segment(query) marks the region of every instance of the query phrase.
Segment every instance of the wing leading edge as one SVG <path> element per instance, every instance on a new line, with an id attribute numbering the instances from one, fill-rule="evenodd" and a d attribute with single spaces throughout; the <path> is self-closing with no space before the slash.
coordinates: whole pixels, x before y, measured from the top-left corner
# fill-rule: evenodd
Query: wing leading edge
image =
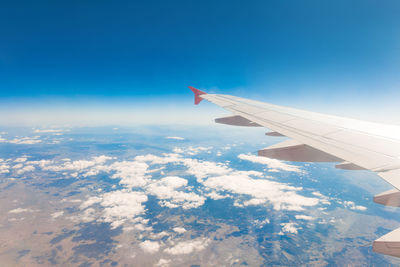
<path id="1" fill-rule="evenodd" d="M 375 172 L 396 189 L 375 196 L 374 201 L 383 205 L 400 207 L 400 127 L 396 126 L 379 124 L 317 113 L 280 106 L 228 95 L 208 94 L 195 88 L 189 87 L 195 94 L 195 105 L 204 99 L 232 112 L 233 116 L 216 119 L 216 123 L 221 123 L 239 126 L 263 126 L 273 131 L 265 134 L 272 136 L 285 136 L 291 139 L 263 149 L 258 152 L 259 156 L 264 156 L 283 160 L 307 162 L 337 162 L 336 168 L 352 170 L 366 169 Z M 385 254 L 400 257 L 400 228 L 374 241 L 373 247 L 374 251 Z"/>

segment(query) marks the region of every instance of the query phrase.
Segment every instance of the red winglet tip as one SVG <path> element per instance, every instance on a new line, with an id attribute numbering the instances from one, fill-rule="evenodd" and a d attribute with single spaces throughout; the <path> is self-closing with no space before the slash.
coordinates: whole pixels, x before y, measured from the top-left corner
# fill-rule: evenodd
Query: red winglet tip
<path id="1" fill-rule="evenodd" d="M 192 90 L 191 91 L 195 94 L 195 105 L 197 105 L 204 99 L 199 96 L 205 94 L 206 94 L 206 93 L 202 91 L 191 86 L 188 87 Z"/>

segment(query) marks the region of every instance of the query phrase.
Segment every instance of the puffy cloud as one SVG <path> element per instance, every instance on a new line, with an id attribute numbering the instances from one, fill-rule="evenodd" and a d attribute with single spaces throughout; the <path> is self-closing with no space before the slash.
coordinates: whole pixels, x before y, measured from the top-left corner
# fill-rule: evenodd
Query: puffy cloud
<path id="1" fill-rule="evenodd" d="M 180 148 L 176 147 L 173 149 L 173 152 L 179 154 L 184 152 L 184 150 Z"/>
<path id="2" fill-rule="evenodd" d="M 187 173 L 194 175 L 197 179 L 198 177 L 198 181 L 202 179 L 210 176 L 214 176 L 225 175 L 233 171 L 225 165 L 220 163 L 219 163 L 207 161 L 202 161 L 194 159 L 182 159 L 181 161 L 188 169 Z"/>
<path id="3" fill-rule="evenodd" d="M 143 186 L 147 184 L 150 177 L 146 175 L 149 166 L 145 162 L 129 161 L 124 161 L 120 162 L 115 162 L 109 167 L 109 171 L 113 169 L 116 173 L 110 177 L 116 179 L 121 179 L 119 184 L 129 187 L 136 187 Z"/>
<path id="4" fill-rule="evenodd" d="M 37 133 L 59 133 L 63 131 L 60 129 L 36 129 L 32 132 Z"/>
<path id="5" fill-rule="evenodd" d="M 214 200 L 217 200 L 229 197 L 229 195 L 223 195 L 216 193 L 218 192 L 212 191 L 206 194 L 205 195 L 205 196 Z"/>
<path id="6" fill-rule="evenodd" d="M 304 197 L 296 193 L 302 189 L 301 187 L 296 187 L 281 183 L 265 179 L 254 179 L 244 172 L 233 172 L 232 174 L 209 178 L 203 182 L 205 186 L 219 190 L 225 190 L 237 194 L 242 194 L 250 196 L 252 199 L 243 203 L 243 205 L 259 205 L 267 202 L 271 203 L 276 210 L 295 210 L 297 211 L 302 210 L 306 207 L 314 206 L 319 203 L 319 199 L 306 197 Z"/>
<path id="7" fill-rule="evenodd" d="M 169 267 L 171 262 L 171 260 L 167 259 L 160 259 L 155 266 L 158 267 Z"/>
<path id="8" fill-rule="evenodd" d="M 37 165 L 41 168 L 44 168 L 49 165 L 53 163 L 53 161 L 51 160 L 41 160 L 37 161 L 29 161 L 29 164 Z"/>
<path id="9" fill-rule="evenodd" d="M 37 136 L 33 137 L 27 137 L 15 138 L 11 140 L 6 140 L 4 139 L 1 141 L 15 144 L 37 144 L 43 142 L 39 139 L 40 137 L 41 136 Z"/>
<path id="10" fill-rule="evenodd" d="M 283 230 L 279 233 L 282 234 L 286 232 L 287 233 L 297 234 L 298 232 L 297 224 L 292 222 L 288 222 L 290 223 L 281 223 L 282 229 Z"/>
<path id="11" fill-rule="evenodd" d="M 238 155 L 239 160 L 240 159 L 249 161 L 254 163 L 258 163 L 262 164 L 267 165 L 268 168 L 275 170 L 279 170 L 291 172 L 302 173 L 304 172 L 299 166 L 291 165 L 283 162 L 279 160 L 267 158 L 268 157 L 261 157 L 254 155 L 245 154 L 242 154 Z"/>
<path id="12" fill-rule="evenodd" d="M 35 170 L 35 167 L 31 165 L 27 165 L 29 166 L 26 166 L 22 168 L 17 171 L 17 174 L 20 175 L 26 172 L 31 172 Z"/>
<path id="13" fill-rule="evenodd" d="M 168 139 L 179 140 L 183 140 L 186 138 L 175 136 L 169 136 L 164 138 Z"/>
<path id="14" fill-rule="evenodd" d="M 130 220 L 135 217 L 145 212 L 145 206 L 142 204 L 148 200 L 147 196 L 143 192 L 116 191 L 112 191 L 114 192 L 109 192 L 102 195 L 102 200 L 99 204 L 104 207 L 102 213 L 102 217 L 105 222 L 111 223 L 112 227 L 115 228 L 121 225 L 125 222 Z"/>
<path id="15" fill-rule="evenodd" d="M 146 212 L 143 203 L 147 201 L 147 196 L 142 192 L 137 192 L 126 190 L 120 190 L 118 191 L 113 191 L 102 194 L 98 196 L 93 196 L 89 198 L 80 205 L 80 207 L 84 212 L 80 219 L 86 222 L 96 220 L 98 220 L 111 223 L 112 228 L 118 227 L 126 222 L 137 223 L 138 229 L 145 230 L 144 226 L 138 226 L 142 222 L 147 223 L 144 219 L 137 216 Z M 92 206 L 94 205 L 98 205 L 99 213 Z"/>
<path id="16" fill-rule="evenodd" d="M 12 210 L 11 210 L 7 213 L 15 214 L 27 212 L 37 212 L 37 210 L 28 209 L 24 208 L 17 208 Z"/>
<path id="17" fill-rule="evenodd" d="M 51 214 L 51 217 L 54 219 L 59 217 L 63 215 L 64 213 L 64 211 L 57 211 L 59 212 L 55 212 Z"/>
<path id="18" fill-rule="evenodd" d="M 311 216 L 305 215 L 295 215 L 295 218 L 299 220 L 309 220 L 307 221 L 311 220 L 314 220 L 315 218 Z"/>
<path id="19" fill-rule="evenodd" d="M 163 178 L 156 182 L 151 184 L 147 187 L 146 192 L 153 195 L 162 200 L 159 204 L 172 208 L 181 207 L 184 209 L 195 208 L 204 204 L 205 198 L 196 194 L 192 192 L 186 192 L 178 190 L 177 189 L 184 187 L 188 184 L 187 180 L 182 178 L 172 176 L 174 177 L 167 177 Z"/>
<path id="20" fill-rule="evenodd" d="M 86 208 L 102 201 L 102 198 L 101 197 L 93 196 L 89 198 L 80 205 L 81 210 Z"/>
<path id="21" fill-rule="evenodd" d="M 3 161 L 2 159 L 0 162 L 0 174 L 9 173 L 9 169 L 11 167 L 4 162 Z"/>
<path id="22" fill-rule="evenodd" d="M 208 245 L 210 241 L 208 239 L 200 238 L 202 239 L 184 241 L 180 242 L 173 246 L 168 248 L 164 249 L 164 253 L 165 252 L 172 255 L 179 255 L 190 254 L 194 252 L 198 252 L 204 250 Z"/>
<path id="23" fill-rule="evenodd" d="M 86 160 L 75 160 L 65 159 L 57 161 L 46 160 L 34 161 L 25 161 L 29 168 L 37 167 L 45 170 L 52 171 L 75 177 L 84 177 L 97 174 L 101 172 L 109 173 L 111 178 L 120 179 L 119 183 L 124 189 L 109 192 L 90 197 L 81 203 L 80 207 L 83 211 L 81 220 L 86 221 L 96 220 L 110 222 L 114 228 L 129 222 L 135 226 L 123 226 L 142 231 L 150 229 L 140 215 L 146 212 L 143 203 L 147 201 L 147 194 L 153 195 L 159 199 L 159 204 L 166 207 L 173 208 L 181 207 L 185 209 L 196 208 L 204 204 L 206 196 L 215 200 L 233 196 L 233 194 L 242 195 L 242 197 L 235 196 L 235 205 L 241 207 L 252 205 L 264 205 L 270 202 L 275 210 L 293 210 L 298 211 L 322 203 L 323 194 L 315 193 L 313 197 L 306 197 L 299 194 L 302 188 L 270 180 L 265 177 L 264 173 L 256 171 L 239 171 L 228 167 L 229 162 L 221 163 L 201 160 L 185 157 L 183 153 L 166 153 L 158 156 L 151 154 L 137 156 L 132 160 L 108 162 L 114 158 L 103 155 Z M 198 192 L 194 192 L 192 187 L 188 185 L 188 180 L 177 176 L 168 176 L 157 180 L 152 177 L 153 173 L 159 172 L 164 176 L 163 169 L 169 164 L 186 167 L 186 174 L 195 176 L 201 185 Z M 298 167 L 275 161 L 273 167 L 293 171 L 298 171 Z M 206 151 L 212 148 L 196 147 L 189 147 L 188 151 L 194 152 L 199 151 Z M 246 160 L 253 159 L 252 155 L 240 155 L 239 157 Z M 24 169 L 22 163 L 18 169 Z"/>
<path id="24" fill-rule="evenodd" d="M 160 244 L 159 243 L 154 241 L 147 240 L 143 242 L 138 245 L 147 253 L 151 253 L 152 254 L 158 252 L 160 248 Z"/>
<path id="25" fill-rule="evenodd" d="M 135 157 L 135 161 L 140 162 L 148 162 L 151 164 L 160 164 L 177 163 L 182 162 L 183 158 L 182 159 L 181 155 L 175 153 L 172 153 L 168 154 L 163 154 L 163 156 L 158 156 L 150 154 L 138 156 Z"/>
<path id="26" fill-rule="evenodd" d="M 195 147 L 189 146 L 186 150 L 186 152 L 187 154 L 192 156 L 195 155 L 199 154 L 199 153 L 208 151 L 212 149 L 212 147 L 204 147 L 198 146 L 200 147 Z"/>
<path id="27" fill-rule="evenodd" d="M 80 220 L 84 222 L 89 222 L 93 221 L 97 218 L 95 209 L 93 208 L 87 208 L 80 217 Z"/>
<path id="28" fill-rule="evenodd" d="M 23 165 L 24 164 L 20 163 L 15 165 L 11 168 L 15 169 L 19 169 L 23 167 Z"/>
<path id="29" fill-rule="evenodd" d="M 107 161 L 113 159 L 112 157 L 104 156 L 106 155 L 102 155 L 94 157 L 90 160 L 80 160 L 72 161 L 69 159 L 64 159 L 64 163 L 60 165 L 51 165 L 52 162 L 41 161 L 37 162 L 42 168 L 44 170 L 59 172 L 62 171 L 85 171 L 89 168 L 96 166 L 96 168 L 94 168 L 84 174 L 84 176 L 90 176 L 86 173 L 90 173 L 92 175 L 97 174 L 100 170 L 104 170 L 102 165 Z"/>
<path id="30" fill-rule="evenodd" d="M 359 205 L 357 205 L 352 201 L 344 201 L 343 203 L 345 207 L 349 208 L 353 210 L 356 210 L 363 211 L 367 210 L 367 208 L 363 206 Z"/>
<path id="31" fill-rule="evenodd" d="M 27 157 L 20 157 L 16 159 L 15 158 L 14 162 L 21 163 L 26 162 L 27 161 Z"/>
<path id="32" fill-rule="evenodd" d="M 174 227 L 173 230 L 177 233 L 181 234 L 186 232 L 186 229 L 182 227 Z"/>

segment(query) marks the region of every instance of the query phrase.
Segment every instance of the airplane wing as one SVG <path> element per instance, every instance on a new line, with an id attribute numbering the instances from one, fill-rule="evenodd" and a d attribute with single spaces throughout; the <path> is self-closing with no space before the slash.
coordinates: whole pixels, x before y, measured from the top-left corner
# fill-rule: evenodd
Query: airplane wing
<path id="1" fill-rule="evenodd" d="M 232 112 L 232 116 L 216 119 L 216 123 L 220 123 L 238 126 L 265 127 L 272 130 L 265 135 L 274 136 L 285 136 L 291 139 L 257 151 L 258 155 L 283 160 L 305 162 L 337 162 L 336 168 L 351 170 L 369 170 L 375 172 L 395 188 L 375 196 L 374 202 L 388 206 L 400 207 L 400 126 L 387 125 L 328 115 L 290 108 L 228 95 L 214 94 L 209 94 L 192 87 L 188 87 L 195 93 L 195 104 L 199 104 L 204 99 Z M 386 235 L 374 241 L 373 250 L 379 253 L 400 257 L 400 227 Z"/>

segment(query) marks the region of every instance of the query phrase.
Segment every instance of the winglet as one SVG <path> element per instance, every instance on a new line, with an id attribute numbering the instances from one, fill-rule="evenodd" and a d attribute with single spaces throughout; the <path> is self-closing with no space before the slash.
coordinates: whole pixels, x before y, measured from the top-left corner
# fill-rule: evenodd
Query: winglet
<path id="1" fill-rule="evenodd" d="M 200 97 L 202 96 L 200 95 L 206 94 L 206 93 L 191 86 L 188 87 L 192 90 L 191 91 L 195 94 L 195 105 L 197 105 L 204 99 Z"/>

